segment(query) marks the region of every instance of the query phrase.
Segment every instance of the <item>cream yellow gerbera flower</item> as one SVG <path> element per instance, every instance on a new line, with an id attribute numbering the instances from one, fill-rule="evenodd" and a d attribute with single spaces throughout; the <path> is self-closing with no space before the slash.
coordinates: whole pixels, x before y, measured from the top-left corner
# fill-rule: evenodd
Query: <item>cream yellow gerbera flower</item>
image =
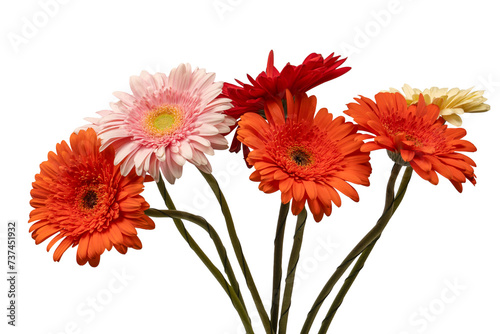
<path id="1" fill-rule="evenodd" d="M 448 122 L 456 126 L 460 126 L 462 122 L 460 115 L 466 112 L 484 112 L 489 110 L 490 106 L 484 103 L 487 99 L 482 96 L 485 91 L 475 91 L 471 92 L 472 88 L 461 90 L 457 88 L 452 89 L 433 87 L 429 89 L 425 89 L 423 92 L 418 89 L 413 88 L 407 84 L 405 84 L 402 89 L 408 105 L 415 104 L 419 101 L 419 94 L 423 94 L 426 104 L 434 104 L 438 106 L 440 110 L 440 115 Z M 399 91 L 391 87 L 390 92 L 399 92 Z"/>

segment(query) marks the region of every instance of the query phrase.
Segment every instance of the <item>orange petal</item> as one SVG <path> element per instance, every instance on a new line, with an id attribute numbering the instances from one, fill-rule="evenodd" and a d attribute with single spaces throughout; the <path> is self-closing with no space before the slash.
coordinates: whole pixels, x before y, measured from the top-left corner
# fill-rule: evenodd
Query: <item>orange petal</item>
<path id="1" fill-rule="evenodd" d="M 293 195 L 292 191 L 288 191 L 286 192 L 282 192 L 281 195 L 281 202 L 284 204 L 289 203 L 293 196 Z"/>
<path id="2" fill-rule="evenodd" d="M 110 239 L 114 245 L 121 244 L 123 244 L 123 236 L 121 231 L 119 228 L 116 223 L 111 223 L 108 229 L 109 234 L 108 235 Z"/>
<path id="3" fill-rule="evenodd" d="M 127 235 L 131 236 L 137 234 L 137 232 L 134 226 L 131 221 L 127 220 L 128 219 L 124 219 L 120 222 L 119 222 L 116 224 L 124 236 Z"/>
<path id="4" fill-rule="evenodd" d="M 338 178 L 331 178 L 330 183 L 333 187 L 337 189 L 345 195 L 349 197 L 356 202 L 360 201 L 359 200 L 359 196 L 356 190 L 349 184 L 343 180 Z"/>
<path id="5" fill-rule="evenodd" d="M 142 248 L 142 244 L 140 240 L 137 236 L 124 236 L 124 240 L 126 245 L 129 247 L 136 249 L 140 249 Z"/>
<path id="6" fill-rule="evenodd" d="M 293 185 L 293 194 L 294 200 L 300 201 L 303 199 L 305 191 L 305 188 L 302 182 L 294 182 Z"/>
<path id="7" fill-rule="evenodd" d="M 294 179 L 289 177 L 290 178 L 285 179 L 280 181 L 279 186 L 280 191 L 283 192 L 288 192 L 291 188 L 294 183 Z"/>
<path id="8" fill-rule="evenodd" d="M 319 204 L 318 200 L 314 199 L 314 200 L 309 199 L 307 200 L 311 213 L 313 214 L 316 221 L 316 222 L 320 222 L 315 218 L 320 217 L 320 221 L 323 215 L 323 212 L 320 205 Z"/>
<path id="9" fill-rule="evenodd" d="M 62 233 L 60 233 L 54 237 L 49 243 L 47 246 L 47 251 L 51 251 L 50 250 L 53 246 L 58 241 L 62 238 L 66 236 Z"/>
<path id="10" fill-rule="evenodd" d="M 77 263 L 80 265 L 84 265 L 88 260 L 88 246 L 90 241 L 90 237 L 89 234 L 84 235 L 86 236 L 81 237 L 79 243 L 76 256 L 77 256 Z"/>
<path id="11" fill-rule="evenodd" d="M 285 122 L 283 106 L 275 101 L 268 101 L 265 106 L 265 112 L 266 118 L 271 125 L 273 126 L 277 126 L 285 124 Z"/>
<path id="12" fill-rule="evenodd" d="M 308 180 L 303 180 L 303 183 L 309 199 L 313 200 L 316 199 L 317 195 L 316 183 Z"/>
<path id="13" fill-rule="evenodd" d="M 298 215 L 304 208 L 306 200 L 306 198 L 302 198 L 302 200 L 298 201 L 294 198 L 292 201 L 292 212 L 294 215 Z"/>
<path id="14" fill-rule="evenodd" d="M 400 154 L 403 160 L 407 162 L 408 162 L 412 161 L 415 155 L 415 151 L 411 150 L 407 150 L 401 149 L 400 152 Z"/>
<path id="15" fill-rule="evenodd" d="M 71 246 L 72 242 L 72 240 L 68 238 L 65 238 L 59 245 L 56 249 L 53 255 L 53 259 L 57 262 L 61 260 L 60 259 L 63 253 Z"/>
<path id="16" fill-rule="evenodd" d="M 89 259 L 89 264 L 93 267 L 97 267 L 100 261 L 100 256 L 97 256 L 94 258 Z"/>

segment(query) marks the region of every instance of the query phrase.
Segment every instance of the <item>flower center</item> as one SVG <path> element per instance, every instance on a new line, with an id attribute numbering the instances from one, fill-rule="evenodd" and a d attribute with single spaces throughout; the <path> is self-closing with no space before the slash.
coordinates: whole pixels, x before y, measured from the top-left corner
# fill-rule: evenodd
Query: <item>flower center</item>
<path id="1" fill-rule="evenodd" d="M 143 119 L 143 126 L 145 131 L 151 135 L 159 137 L 170 134 L 176 130 L 182 124 L 183 116 L 182 111 L 179 106 L 171 105 L 164 105 L 153 109 L 148 112 Z"/>
<path id="2" fill-rule="evenodd" d="M 81 200 L 81 204 L 83 208 L 88 209 L 93 209 L 95 205 L 96 205 L 98 201 L 98 197 L 96 192 L 93 190 L 87 190 Z"/>
<path id="3" fill-rule="evenodd" d="M 164 130 L 171 127 L 175 122 L 175 118 L 172 114 L 165 113 L 158 115 L 153 121 L 153 125 L 156 129 L 160 130 Z"/>
<path id="4" fill-rule="evenodd" d="M 418 138 L 414 136 L 409 134 L 405 134 L 405 138 L 408 142 L 409 141 L 413 142 L 413 145 L 417 147 L 418 147 L 422 146 L 422 142 Z"/>
<path id="5" fill-rule="evenodd" d="M 306 150 L 304 148 L 300 147 L 292 147 L 289 153 L 289 156 L 293 162 L 294 162 L 299 166 L 306 166 L 310 165 L 313 161 L 312 155 Z"/>

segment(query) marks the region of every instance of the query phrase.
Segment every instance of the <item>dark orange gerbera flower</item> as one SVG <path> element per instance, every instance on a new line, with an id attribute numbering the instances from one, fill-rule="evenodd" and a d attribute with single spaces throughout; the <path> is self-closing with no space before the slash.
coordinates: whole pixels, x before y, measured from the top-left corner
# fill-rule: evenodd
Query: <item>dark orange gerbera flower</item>
<path id="1" fill-rule="evenodd" d="M 120 174 L 120 166 L 114 166 L 115 153 L 111 146 L 99 153 L 100 143 L 94 130 L 88 129 L 77 134 L 73 133 L 70 138 L 71 147 L 64 141 L 56 145 L 56 153 L 49 151 L 48 160 L 40 165 L 40 173 L 36 175 L 31 193 L 32 199 L 29 204 L 35 209 L 31 211 L 29 222 L 35 222 L 29 229 L 37 245 L 52 236 L 56 235 L 47 246 L 47 252 L 57 242 L 62 239 L 53 255 L 54 261 L 59 261 L 63 253 L 71 246 L 78 246 L 76 258 L 79 265 L 83 265 L 88 262 L 93 267 L 97 266 L 105 249 L 110 250 L 114 246 L 120 253 L 126 254 L 128 247 L 139 249 L 143 246 L 137 235 L 136 228 L 151 229 L 155 227 L 154 222 L 143 212 L 150 207 L 142 196 L 144 178 L 132 173 L 125 177 Z"/>
<path id="2" fill-rule="evenodd" d="M 369 186 L 368 178 L 371 172 L 368 153 L 360 151 L 363 135 L 357 134 L 357 126 L 351 122 L 346 123 L 344 117 L 334 118 L 324 107 L 315 116 L 316 100 L 315 96 L 307 97 L 305 93 L 294 98 L 288 90 L 286 94 L 287 117 L 281 100 L 266 102 L 265 109 L 266 119 L 256 113 L 248 113 L 242 116 L 238 133 L 238 137 L 241 142 L 253 149 L 246 160 L 257 169 L 250 176 L 251 180 L 260 182 L 259 189 L 267 193 L 271 193 L 280 190 L 282 203 L 288 203 L 292 200 L 292 213 L 296 215 L 303 211 L 306 201 L 315 219 L 318 223 L 325 213 L 328 217 L 332 210 L 332 201 L 339 207 L 341 202 L 338 190 L 355 201 L 359 200 L 357 192 L 348 182 Z"/>
<path id="3" fill-rule="evenodd" d="M 433 104 L 426 105 L 423 95 L 421 94 L 417 105 L 408 106 L 404 96 L 399 93 L 380 93 L 375 96 L 375 102 L 364 97 L 354 99 L 359 103 L 350 103 L 345 113 L 350 116 L 365 130 L 374 134 L 374 141 L 364 144 L 361 150 L 366 152 L 381 149 L 386 149 L 392 159 L 403 165 L 409 165 L 423 178 L 434 184 L 438 183 L 438 173 L 449 179 L 458 191 L 462 192 L 462 184 L 469 180 L 472 184 L 476 184 L 474 172 L 472 167 L 476 166 L 473 160 L 458 151 L 473 152 L 477 149 L 472 143 L 461 139 L 466 135 L 466 130 L 462 128 L 448 128 L 443 118 L 439 116 L 439 107 Z"/>

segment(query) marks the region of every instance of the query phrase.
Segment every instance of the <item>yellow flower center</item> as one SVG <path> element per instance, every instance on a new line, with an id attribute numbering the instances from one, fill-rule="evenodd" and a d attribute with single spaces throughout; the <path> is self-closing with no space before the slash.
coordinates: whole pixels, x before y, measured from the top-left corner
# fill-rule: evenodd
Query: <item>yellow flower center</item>
<path id="1" fill-rule="evenodd" d="M 170 134 L 176 130 L 182 124 L 183 116 L 182 110 L 178 106 L 172 105 L 163 105 L 165 106 L 160 106 L 153 109 L 147 113 L 143 119 L 143 124 L 145 131 L 154 136 L 162 136 Z"/>

